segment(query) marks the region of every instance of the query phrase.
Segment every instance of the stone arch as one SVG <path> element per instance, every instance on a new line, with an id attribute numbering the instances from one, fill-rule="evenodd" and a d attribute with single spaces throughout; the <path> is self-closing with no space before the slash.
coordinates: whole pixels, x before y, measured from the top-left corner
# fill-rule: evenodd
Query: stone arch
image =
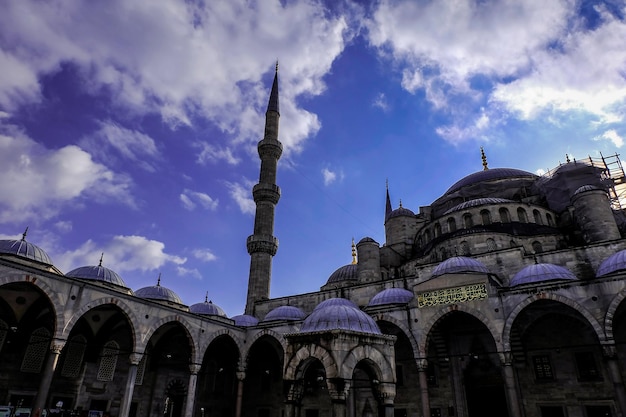
<path id="1" fill-rule="evenodd" d="M 248 343 L 246 348 L 242 349 L 241 354 L 242 352 L 242 358 L 245 358 L 244 364 L 247 360 L 250 349 L 254 344 L 257 340 L 264 336 L 270 336 L 274 338 L 281 346 L 285 353 L 287 349 L 287 344 L 285 339 L 283 335 L 276 332 L 276 331 L 269 329 L 265 329 L 260 332 L 254 335 L 254 336 L 250 341 L 250 343 Z"/>
<path id="2" fill-rule="evenodd" d="M 196 357 L 192 358 L 194 359 L 193 363 L 201 364 L 203 360 L 205 354 L 208 348 L 215 340 L 221 336 L 227 336 L 234 342 L 237 347 L 239 354 L 239 361 L 241 362 L 244 349 L 242 341 L 229 329 L 221 329 L 208 335 L 208 337 L 198 346 L 197 353 Z"/>
<path id="3" fill-rule="evenodd" d="M 626 290 L 622 290 L 620 293 L 616 294 L 610 303 L 605 315 L 604 322 L 604 329 L 606 336 L 606 340 L 614 340 L 613 325 L 613 320 L 616 312 L 620 305 L 626 298 Z"/>
<path id="4" fill-rule="evenodd" d="M 62 330 L 65 326 L 65 318 L 62 306 L 66 303 L 61 300 L 59 292 L 54 290 L 43 280 L 35 276 L 27 275 L 20 271 L 0 276 L 0 287 L 7 284 L 23 282 L 25 281 L 33 285 L 43 292 L 54 309 L 55 321 L 54 335 L 53 340 L 65 340 L 62 336 Z"/>
<path id="5" fill-rule="evenodd" d="M 533 303 L 540 300 L 549 300 L 558 302 L 571 308 L 578 312 L 586 319 L 588 323 L 593 329 L 600 343 L 605 340 L 604 333 L 602 326 L 594 316 L 586 309 L 575 301 L 560 295 L 551 293 L 540 293 L 531 296 L 519 303 L 517 305 L 509 315 L 506 320 L 503 330 L 502 337 L 502 343 L 504 352 L 510 351 L 511 347 L 510 340 L 512 327 L 515 320 L 524 309 Z"/>
<path id="6" fill-rule="evenodd" d="M 429 320 L 424 328 L 424 334 L 429 335 L 439 320 L 456 311 L 468 314 L 480 321 L 488 330 L 492 337 L 497 348 L 502 345 L 501 335 L 501 331 L 495 327 L 491 321 L 480 311 L 464 304 L 452 304 L 441 309 Z M 420 357 L 425 358 L 427 357 L 429 338 L 427 335 L 419 344 L 420 348 Z"/>
<path id="7" fill-rule="evenodd" d="M 362 361 L 367 361 L 370 366 L 375 370 L 378 379 L 383 382 L 395 382 L 395 375 L 393 371 L 394 367 L 389 361 L 389 359 L 377 349 L 372 346 L 357 346 L 348 352 L 341 365 L 340 375 L 344 378 L 350 379 L 358 363 Z"/>
<path id="8" fill-rule="evenodd" d="M 377 321 L 386 321 L 393 324 L 399 328 L 403 332 L 410 342 L 414 357 L 416 358 L 420 356 L 419 353 L 419 345 L 417 340 L 415 339 L 414 334 L 408 326 L 402 321 L 398 320 L 390 314 L 386 313 L 377 313 L 372 317 Z"/>
<path id="9" fill-rule="evenodd" d="M 148 342 L 157 330 L 158 329 L 167 323 L 176 322 L 180 324 L 184 330 L 190 344 L 191 350 L 191 358 L 196 358 L 198 354 L 196 342 L 189 330 L 191 327 L 186 318 L 179 315 L 169 315 L 171 316 L 164 317 L 153 323 L 151 327 L 146 332 L 142 334 L 142 337 L 136 348 L 137 352 L 144 352 Z"/>
<path id="10" fill-rule="evenodd" d="M 313 344 L 300 348 L 285 365 L 285 380 L 295 380 L 303 362 L 307 362 L 308 359 L 314 358 L 319 360 L 322 364 L 325 370 L 326 378 L 335 378 L 340 375 L 338 365 L 336 360 L 328 350 L 318 345 Z"/>
<path id="11" fill-rule="evenodd" d="M 75 311 L 65 325 L 60 331 L 60 337 L 64 339 L 69 336 L 72 329 L 80 318 L 89 311 L 103 305 L 112 304 L 118 307 L 126 317 L 129 323 L 130 328 L 133 341 L 133 346 L 136 347 L 139 343 L 136 331 L 136 327 L 139 323 L 139 319 L 135 314 L 131 306 L 129 306 L 123 299 L 112 297 L 105 297 L 90 301 Z"/>

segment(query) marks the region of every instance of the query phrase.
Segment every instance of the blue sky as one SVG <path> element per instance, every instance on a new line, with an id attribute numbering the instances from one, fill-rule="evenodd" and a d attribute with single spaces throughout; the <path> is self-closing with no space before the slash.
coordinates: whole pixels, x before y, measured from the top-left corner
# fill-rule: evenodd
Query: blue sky
<path id="1" fill-rule="evenodd" d="M 280 242 L 273 269 L 271 296 L 276 297 L 318 290 L 336 268 L 351 262 L 350 243 L 368 236 L 384 244 L 385 183 L 388 179 L 394 209 L 400 204 L 416 212 L 433 201 L 458 179 L 481 169 L 480 146 L 485 149 L 490 167 L 511 167 L 537 172 L 555 167 L 569 155 L 573 158 L 621 153 L 626 135 L 626 5 L 623 1 L 519 0 L 274 1 L 111 0 L 103 3 L 82 0 L 6 1 L 0 5 L 0 158 L 5 179 L 0 183 L 0 236 L 15 239 L 29 226 L 28 240 L 45 249 L 61 271 L 96 264 L 104 251 L 104 265 L 118 272 L 132 290 L 155 284 L 158 276 L 189 305 L 203 301 L 205 294 L 231 316 L 244 312 L 249 261 L 244 242 L 253 229 L 254 209 L 250 189 L 258 180 L 259 161 L 255 146 L 263 134 L 264 116 L 276 60 L 280 61 L 281 140 L 285 148 L 277 176 L 283 194 L 276 210 L 275 235 Z"/>

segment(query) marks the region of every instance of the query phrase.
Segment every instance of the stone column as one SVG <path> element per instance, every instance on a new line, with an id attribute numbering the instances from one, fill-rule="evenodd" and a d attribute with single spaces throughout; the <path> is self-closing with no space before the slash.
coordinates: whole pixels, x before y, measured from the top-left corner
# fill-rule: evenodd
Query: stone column
<path id="1" fill-rule="evenodd" d="M 240 369 L 236 372 L 237 382 L 237 392 L 235 408 L 235 417 L 241 417 L 242 404 L 243 396 L 243 392 L 245 376 L 245 370 Z"/>
<path id="2" fill-rule="evenodd" d="M 428 361 L 425 359 L 419 359 L 417 362 L 417 366 L 419 379 L 420 391 L 420 396 L 422 408 L 422 417 L 430 417 L 430 404 L 428 388 L 428 381 L 427 377 Z"/>
<path id="3" fill-rule="evenodd" d="M 128 417 L 133 396 L 136 378 L 138 367 L 138 365 L 141 360 L 142 355 L 131 353 L 129 357 L 130 364 L 128 372 L 126 386 L 120 407 L 119 417 Z"/>
<path id="4" fill-rule="evenodd" d="M 188 386 L 187 391 L 187 395 L 184 415 L 188 417 L 192 417 L 195 404 L 195 400 L 197 384 L 197 377 L 201 367 L 201 365 L 197 364 L 190 364 L 190 374 Z"/>
<path id="5" fill-rule="evenodd" d="M 53 341 L 50 346 L 50 352 L 44 365 L 44 368 L 41 374 L 41 378 L 38 391 L 34 401 L 33 408 L 35 417 L 40 416 L 41 410 L 45 407 L 50 387 L 60 354 L 66 341 L 62 341 Z"/>
<path id="6" fill-rule="evenodd" d="M 522 411 L 520 406 L 517 383 L 513 366 L 513 358 L 512 353 L 510 351 L 500 354 L 500 359 L 502 367 L 503 382 L 504 384 L 509 413 L 511 417 L 522 417 Z"/>
<path id="7" fill-rule="evenodd" d="M 394 402 L 396 394 L 396 388 L 395 383 L 382 383 L 382 382 L 374 387 L 378 400 L 384 411 L 384 417 L 394 417 Z"/>
<path id="8" fill-rule="evenodd" d="M 286 417 L 299 417 L 300 413 L 300 406 L 304 391 L 303 380 L 296 380 L 294 381 L 284 381 L 289 384 L 287 395 L 285 409 Z"/>
<path id="9" fill-rule="evenodd" d="M 618 417 L 626 416 L 626 392 L 619 366 L 617 351 L 615 345 L 611 344 L 612 345 L 603 345 L 603 354 L 606 361 L 609 373 L 616 397 L 618 408 L 617 413 Z"/>
<path id="10" fill-rule="evenodd" d="M 350 381 L 342 378 L 332 378 L 327 380 L 327 384 L 332 403 L 332 417 L 347 417 L 347 399 L 350 388 Z"/>

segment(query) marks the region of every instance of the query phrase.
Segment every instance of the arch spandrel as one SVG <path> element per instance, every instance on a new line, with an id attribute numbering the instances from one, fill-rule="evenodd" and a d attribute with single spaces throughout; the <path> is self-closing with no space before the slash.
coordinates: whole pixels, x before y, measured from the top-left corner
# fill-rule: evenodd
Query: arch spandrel
<path id="1" fill-rule="evenodd" d="M 516 319 L 524 309 L 530 306 L 534 303 L 543 300 L 548 300 L 560 303 L 567 307 L 571 308 L 582 316 L 593 330 L 599 342 L 604 342 L 606 339 L 602 325 L 587 309 L 575 301 L 561 295 L 552 293 L 538 293 L 530 296 L 518 304 L 509 315 L 506 320 L 502 334 L 502 339 L 503 351 L 507 352 L 511 350 L 511 345 L 510 341 L 512 328 Z"/>
<path id="2" fill-rule="evenodd" d="M 419 357 L 427 358 L 428 346 L 430 341 L 429 337 L 438 322 L 447 316 L 456 312 L 466 313 L 476 319 L 485 326 L 491 335 L 497 349 L 499 349 L 502 345 L 502 338 L 501 340 L 502 331 L 495 326 L 493 322 L 486 317 L 482 312 L 465 304 L 453 304 L 440 309 L 437 313 L 430 318 L 423 331 L 426 336 L 420 343 L 420 348 Z"/>
<path id="3" fill-rule="evenodd" d="M 316 344 L 309 344 L 298 349 L 285 365 L 284 380 L 296 380 L 303 368 L 303 366 L 310 362 L 311 359 L 315 359 L 319 360 L 324 368 L 327 379 L 331 378 L 335 378 L 340 376 L 339 370 L 336 359 L 333 356 L 330 351 Z"/>

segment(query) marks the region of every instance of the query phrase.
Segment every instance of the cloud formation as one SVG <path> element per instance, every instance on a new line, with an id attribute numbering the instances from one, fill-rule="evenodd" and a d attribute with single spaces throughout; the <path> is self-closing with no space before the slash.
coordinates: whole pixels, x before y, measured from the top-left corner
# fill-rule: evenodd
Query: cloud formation
<path id="1" fill-rule="evenodd" d="M 181 193 L 179 197 L 184 208 L 191 211 L 198 207 L 208 210 L 214 210 L 217 208 L 219 201 L 211 197 L 206 193 L 194 191 L 186 189 Z"/>

